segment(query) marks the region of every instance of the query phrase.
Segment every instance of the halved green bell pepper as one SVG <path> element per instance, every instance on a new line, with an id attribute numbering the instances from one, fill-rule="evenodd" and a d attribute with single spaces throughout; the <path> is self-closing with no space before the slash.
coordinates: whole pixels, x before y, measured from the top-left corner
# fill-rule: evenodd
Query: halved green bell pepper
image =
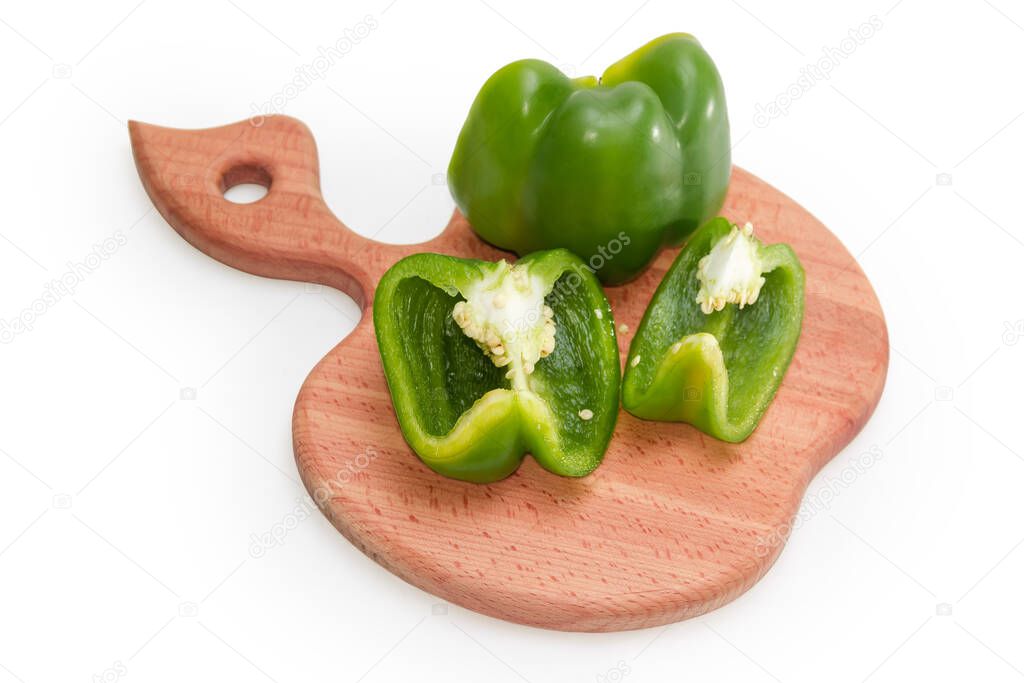
<path id="1" fill-rule="evenodd" d="M 456 203 L 479 235 L 488 242 L 521 255 L 538 250 L 564 246 L 583 258 L 606 284 L 622 283 L 638 275 L 665 245 L 678 245 L 695 229 L 716 214 L 723 204 L 731 172 L 729 127 L 722 81 L 713 61 L 693 36 L 676 32 L 656 39 L 609 67 L 602 76 L 571 79 L 544 61 L 528 60 L 513 62 L 493 74 L 478 93 L 460 134 L 448 169 L 448 184 Z"/>
<path id="2" fill-rule="evenodd" d="M 804 308 L 804 272 L 793 250 L 787 244 L 764 245 L 753 236 L 750 224 L 740 228 L 718 217 L 699 229 L 683 248 L 658 287 L 631 344 L 623 384 L 623 408 L 638 417 L 655 420 L 688 422 L 713 437 L 730 442 L 741 442 L 752 433 L 776 393 L 798 344 Z"/>
<path id="3" fill-rule="evenodd" d="M 589 474 L 602 460 L 617 419 L 620 378 L 619 356 L 611 310 L 598 281 L 577 257 L 564 249 L 531 254 L 513 264 L 465 259 L 435 254 L 418 254 L 401 259 L 380 279 L 373 306 L 374 324 L 384 370 L 401 430 L 407 442 L 426 465 L 444 476 L 475 482 L 493 482 L 514 473 L 527 451 L 546 469 L 561 476 L 579 477 Z"/>

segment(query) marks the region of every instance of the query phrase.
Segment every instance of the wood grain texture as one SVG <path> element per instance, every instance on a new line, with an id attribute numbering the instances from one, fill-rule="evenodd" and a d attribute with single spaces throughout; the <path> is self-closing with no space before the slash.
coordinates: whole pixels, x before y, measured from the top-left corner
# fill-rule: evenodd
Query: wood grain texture
<path id="1" fill-rule="evenodd" d="M 752 437 L 738 446 L 719 442 L 684 424 L 642 422 L 623 411 L 603 465 L 585 479 L 563 479 L 544 471 L 529 457 L 512 477 L 492 485 L 477 485 L 445 479 L 425 468 L 402 440 L 385 383 L 369 314 L 375 284 L 389 266 L 406 254 L 427 251 L 489 259 L 509 256 L 480 242 L 457 211 L 441 235 L 421 245 L 384 245 L 350 232 L 329 210 L 321 197 L 316 146 L 308 129 L 298 120 L 280 116 L 198 131 L 175 130 L 131 122 L 129 134 L 144 188 L 167 221 L 198 249 L 227 264 L 258 275 L 319 283 L 340 289 L 355 299 L 365 312 L 356 329 L 314 367 L 299 391 L 293 417 L 294 454 L 303 482 L 334 526 L 362 551 L 405 580 L 444 599 L 495 617 L 546 628 L 580 631 L 611 631 L 654 626 L 702 614 L 737 597 L 762 577 L 778 555 L 809 479 L 862 428 L 880 398 L 888 363 L 887 327 L 873 290 L 851 255 L 825 227 L 784 194 L 737 168 L 723 213 L 738 222 L 752 221 L 765 242 L 790 242 L 807 270 L 805 325 L 796 354 L 775 401 Z M 623 357 L 653 291 L 675 254 L 669 251 L 635 283 L 607 290 L 617 321 L 631 328 L 619 338 Z M 234 205 L 222 197 L 225 188 L 243 181 L 269 185 L 268 195 L 254 204 Z"/>

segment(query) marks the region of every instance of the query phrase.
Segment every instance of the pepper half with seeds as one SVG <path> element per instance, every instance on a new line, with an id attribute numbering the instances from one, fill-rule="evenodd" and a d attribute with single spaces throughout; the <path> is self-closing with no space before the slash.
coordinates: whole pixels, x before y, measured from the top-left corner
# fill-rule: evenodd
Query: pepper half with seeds
<path id="1" fill-rule="evenodd" d="M 741 442 L 751 434 L 774 397 L 794 353 L 801 330 L 804 304 L 804 272 L 793 250 L 787 244 L 764 245 L 754 237 L 750 223 L 741 228 L 717 217 L 694 233 L 660 283 L 631 344 L 623 386 L 623 408 L 643 419 L 687 422 L 713 437 L 730 442 Z"/>
<path id="2" fill-rule="evenodd" d="M 444 476 L 475 482 L 493 482 L 514 473 L 526 453 L 531 453 L 543 468 L 561 476 L 584 477 L 600 464 L 617 420 L 620 368 L 612 311 L 595 276 L 578 257 L 563 249 L 533 253 L 515 263 L 480 261 L 427 253 L 408 256 L 389 269 L 378 284 L 373 309 L 375 330 L 386 377 L 398 421 L 407 442 L 426 465 Z"/>

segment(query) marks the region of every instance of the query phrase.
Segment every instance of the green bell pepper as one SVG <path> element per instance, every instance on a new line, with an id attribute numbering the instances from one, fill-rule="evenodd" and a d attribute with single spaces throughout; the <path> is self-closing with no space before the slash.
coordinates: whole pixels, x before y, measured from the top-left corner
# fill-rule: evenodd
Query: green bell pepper
<path id="1" fill-rule="evenodd" d="M 387 271 L 378 285 L 373 306 L 374 325 L 383 366 L 398 421 L 406 441 L 427 466 L 445 476 L 473 482 L 493 482 L 514 473 L 527 451 L 546 469 L 561 476 L 584 477 L 600 464 L 614 429 L 618 411 L 620 367 L 613 317 L 599 282 L 577 257 L 564 249 L 531 254 L 512 265 L 423 253 L 404 258 Z"/>
<path id="2" fill-rule="evenodd" d="M 489 243 L 520 254 L 563 246 L 582 257 L 606 284 L 618 284 L 637 276 L 665 245 L 678 245 L 694 230 L 716 214 L 723 204 L 731 172 L 729 127 L 722 81 L 713 62 L 695 38 L 679 32 L 658 38 L 609 67 L 601 77 L 570 79 L 550 64 L 536 60 L 515 61 L 493 74 L 478 93 L 460 134 L 448 169 L 448 184 L 456 203 L 479 235 Z"/>
<path id="3" fill-rule="evenodd" d="M 801 328 L 804 303 L 804 272 L 793 250 L 787 244 L 764 245 L 753 236 L 750 224 L 740 228 L 718 217 L 699 229 L 683 248 L 658 287 L 631 344 L 623 385 L 622 399 L 625 410 L 644 419 L 687 422 L 713 437 L 730 442 L 741 442 L 752 433 L 775 394 L 795 351 Z"/>

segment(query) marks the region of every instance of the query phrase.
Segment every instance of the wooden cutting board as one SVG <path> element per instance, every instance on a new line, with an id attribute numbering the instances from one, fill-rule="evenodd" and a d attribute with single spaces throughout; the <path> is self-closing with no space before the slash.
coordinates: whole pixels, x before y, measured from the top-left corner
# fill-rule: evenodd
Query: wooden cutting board
<path id="1" fill-rule="evenodd" d="M 145 189 L 165 219 L 195 247 L 226 264 L 258 275 L 324 284 L 347 293 L 364 310 L 360 323 L 310 373 L 298 393 L 293 416 L 294 454 L 303 482 L 333 525 L 363 552 L 408 582 L 455 604 L 503 619 L 546 628 L 579 631 L 611 631 L 655 626 L 701 614 L 732 600 L 751 587 L 776 560 L 810 478 L 860 431 L 880 398 L 888 363 L 888 336 L 882 312 L 869 282 L 850 254 L 824 226 L 789 198 L 747 172 L 735 168 L 724 213 L 736 222 L 753 221 L 763 241 L 791 243 L 807 271 L 806 312 L 800 345 L 775 401 L 751 439 L 735 446 L 711 439 L 687 425 L 641 421 L 623 411 L 603 465 L 585 479 L 560 478 L 543 470 L 528 456 L 517 473 L 498 484 L 478 485 L 445 479 L 424 467 L 402 439 L 384 380 L 370 315 L 375 285 L 386 269 L 405 254 L 427 251 L 488 259 L 510 256 L 480 242 L 458 211 L 438 238 L 418 245 L 386 245 L 358 236 L 334 216 L 321 197 L 317 151 L 310 130 L 294 118 L 275 116 L 206 130 L 177 130 L 130 122 L 134 156 Z M 636 282 L 607 290 L 617 322 L 630 326 L 618 339 L 623 357 L 652 293 L 675 254 L 668 251 Z M 249 181 L 269 187 L 268 195 L 254 204 L 237 205 L 222 198 L 225 188 Z"/>

